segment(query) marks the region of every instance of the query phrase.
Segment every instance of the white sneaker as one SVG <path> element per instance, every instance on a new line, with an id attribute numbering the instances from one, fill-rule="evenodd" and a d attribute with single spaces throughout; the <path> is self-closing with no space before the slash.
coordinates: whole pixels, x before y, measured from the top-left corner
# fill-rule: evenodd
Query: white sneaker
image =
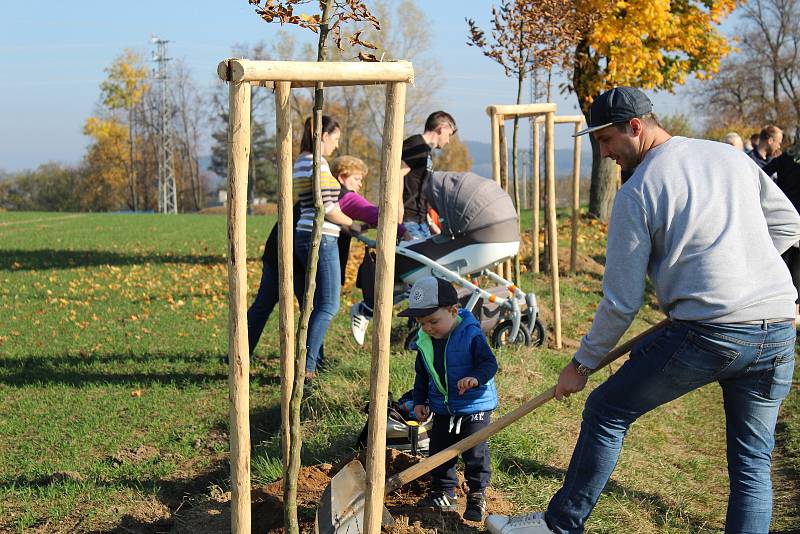
<path id="1" fill-rule="evenodd" d="M 490 515 L 486 518 L 485 525 L 488 531 L 493 534 L 553 534 L 545 522 L 543 512 L 534 512 L 529 514 L 520 516 Z"/>
<path id="2" fill-rule="evenodd" d="M 369 319 L 361 313 L 361 303 L 355 303 L 350 308 L 350 316 L 351 332 L 357 344 L 362 345 L 364 344 L 365 336 L 369 323 Z"/>

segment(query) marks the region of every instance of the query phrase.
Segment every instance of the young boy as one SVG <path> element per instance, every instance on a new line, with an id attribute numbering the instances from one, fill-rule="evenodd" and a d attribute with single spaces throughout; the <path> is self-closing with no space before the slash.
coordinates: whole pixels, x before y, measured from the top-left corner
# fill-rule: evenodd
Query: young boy
<path id="1" fill-rule="evenodd" d="M 433 426 L 430 432 L 430 455 L 435 454 L 489 424 L 491 412 L 497 407 L 498 401 L 493 379 L 498 368 L 496 360 L 475 317 L 468 310 L 459 310 L 456 291 L 450 283 L 436 277 L 426 277 L 417 281 L 411 289 L 408 308 L 398 315 L 406 317 L 414 317 L 420 326 L 416 344 L 418 353 L 415 364 L 416 376 L 413 393 L 414 412 L 418 420 L 425 421 L 433 412 Z M 489 483 L 491 472 L 488 443 L 484 441 L 462 454 L 469 491 L 464 518 L 471 521 L 482 521 L 486 509 L 484 491 Z M 456 457 L 432 471 L 432 492 L 417 504 L 449 512 L 456 509 Z"/>

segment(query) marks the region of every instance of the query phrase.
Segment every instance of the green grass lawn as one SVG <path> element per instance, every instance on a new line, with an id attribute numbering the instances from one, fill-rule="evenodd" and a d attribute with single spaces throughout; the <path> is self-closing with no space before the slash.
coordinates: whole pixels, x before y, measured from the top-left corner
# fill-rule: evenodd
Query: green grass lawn
<path id="1" fill-rule="evenodd" d="M 85 532 L 169 530 L 169 514 L 227 489 L 227 369 L 219 360 L 227 351 L 227 311 L 226 222 L 223 216 L 0 213 L 0 531 Z M 587 526 L 590 532 L 722 532 L 727 490 L 724 454 L 724 425 L 719 387 L 709 386 L 648 415 L 633 426 L 614 477 Z M 523 510 L 541 509 L 559 485 L 576 438 L 585 392 L 562 403 L 551 402 L 491 440 L 495 485 Z M 351 341 L 346 309 L 358 295 L 346 287 L 341 309 L 326 339 L 326 357 L 333 363 L 306 400 L 304 463 L 331 462 L 348 455 L 365 419 L 362 409 L 368 397 L 369 351 Z M 580 273 L 560 278 L 565 350 L 501 348 L 497 354 L 501 369 L 497 378 L 502 413 L 551 385 L 590 322 L 602 288 L 597 274 Z M 274 313 L 265 331 L 251 371 L 251 432 L 253 443 L 253 481 L 265 483 L 280 477 L 277 317 Z M 787 476 L 800 474 L 800 401 L 795 389 L 784 407 L 777 453 Z M 261 246 L 274 218 L 248 218 L 248 282 L 251 298 L 259 282 Z M 397 347 L 392 354 L 390 390 L 398 394 L 410 388 L 413 380 L 413 356 Z M 602 261 L 604 225 L 583 223 L 581 227 L 581 252 Z M 775 529 L 787 532 L 800 521 L 795 499 L 776 504 Z M 521 286 L 535 291 L 543 307 L 550 308 L 550 281 L 545 275 L 525 273 Z M 651 295 L 631 330 L 634 334 L 661 319 Z M 562 247 L 569 243 L 566 218 L 560 236 Z"/>

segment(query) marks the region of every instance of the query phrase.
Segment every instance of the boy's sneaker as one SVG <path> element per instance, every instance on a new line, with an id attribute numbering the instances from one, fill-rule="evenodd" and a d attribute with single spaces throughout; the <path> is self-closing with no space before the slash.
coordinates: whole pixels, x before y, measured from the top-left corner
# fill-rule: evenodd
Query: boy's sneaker
<path id="1" fill-rule="evenodd" d="M 463 518 L 470 521 L 482 521 L 486 510 L 486 500 L 483 492 L 477 491 L 476 492 L 472 492 L 468 495 L 466 509 L 463 515 Z"/>
<path id="2" fill-rule="evenodd" d="M 352 305 L 349 311 L 351 323 L 351 332 L 357 344 L 362 345 L 364 344 L 365 336 L 370 320 L 363 312 L 361 304 L 360 302 Z"/>
<path id="3" fill-rule="evenodd" d="M 437 491 L 433 491 L 417 503 L 417 507 L 428 508 L 432 508 L 439 511 L 455 511 L 457 506 L 457 498 L 453 495 L 448 494 L 447 492 Z"/>
<path id="4" fill-rule="evenodd" d="M 554 534 L 549 528 L 545 521 L 543 512 L 534 512 L 526 515 L 518 516 L 492 515 L 488 516 L 485 522 L 486 529 L 492 534 Z"/>

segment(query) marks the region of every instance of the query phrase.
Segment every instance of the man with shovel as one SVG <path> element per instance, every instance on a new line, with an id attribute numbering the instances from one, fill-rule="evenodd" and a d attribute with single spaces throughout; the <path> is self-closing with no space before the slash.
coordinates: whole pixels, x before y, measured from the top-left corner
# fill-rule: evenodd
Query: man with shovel
<path id="1" fill-rule="evenodd" d="M 800 216 L 774 183 L 745 154 L 721 143 L 672 136 L 659 125 L 646 94 L 631 87 L 618 87 L 599 96 L 591 106 L 587 128 L 575 135 L 591 133 L 600 145 L 601 156 L 612 158 L 630 175 L 616 196 L 609 227 L 603 295 L 592 325 L 571 362 L 562 371 L 554 395 L 560 399 L 582 390 L 598 363 L 626 331 L 642 304 L 647 274 L 651 278 L 659 303 L 672 322 L 636 345 L 628 362 L 587 397 L 579 436 L 561 489 L 552 498 L 546 511 L 515 517 L 492 515 L 485 522 L 492 534 L 518 534 L 581 533 L 616 464 L 627 429 L 639 416 L 706 384 L 717 381 L 723 390 L 730 489 L 725 532 L 768 533 L 772 506 L 770 473 L 775 424 L 781 402 L 789 392 L 794 365 L 794 302 L 797 294 L 779 255 L 800 239 Z"/>

